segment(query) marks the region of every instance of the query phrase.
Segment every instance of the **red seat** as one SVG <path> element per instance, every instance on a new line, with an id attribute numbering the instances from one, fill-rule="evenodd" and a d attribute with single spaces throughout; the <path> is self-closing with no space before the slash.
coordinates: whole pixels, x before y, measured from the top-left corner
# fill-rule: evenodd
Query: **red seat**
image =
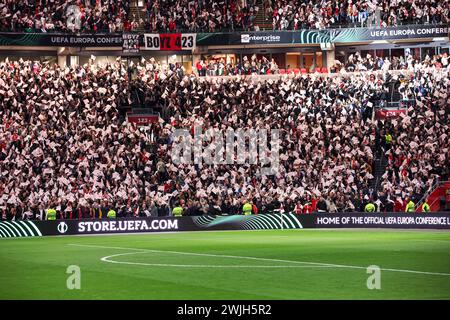
<path id="1" fill-rule="evenodd" d="M 322 73 L 328 73 L 328 69 L 326 67 L 322 67 L 321 72 Z"/>
<path id="2" fill-rule="evenodd" d="M 284 69 L 279 69 L 280 74 L 286 74 L 286 70 Z"/>
<path id="3" fill-rule="evenodd" d="M 287 73 L 290 74 L 294 71 L 291 69 L 287 69 Z"/>
<path id="4" fill-rule="evenodd" d="M 319 68 L 315 68 L 315 73 L 320 73 L 321 71 L 321 69 Z"/>
<path id="5" fill-rule="evenodd" d="M 306 68 L 302 68 L 301 71 L 302 74 L 306 74 L 307 73 L 307 69 Z"/>
<path id="6" fill-rule="evenodd" d="M 272 74 L 271 70 L 269 68 L 266 73 L 267 74 Z"/>
<path id="7" fill-rule="evenodd" d="M 296 74 L 299 74 L 300 73 L 300 69 L 296 68 L 294 70 L 293 68 L 293 72 Z"/>

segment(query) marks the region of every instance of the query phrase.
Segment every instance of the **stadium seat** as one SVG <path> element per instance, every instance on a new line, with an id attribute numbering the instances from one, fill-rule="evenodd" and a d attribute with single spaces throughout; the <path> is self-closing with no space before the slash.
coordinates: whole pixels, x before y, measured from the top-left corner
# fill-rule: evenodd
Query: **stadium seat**
<path id="1" fill-rule="evenodd" d="M 326 67 L 322 67 L 321 72 L 322 73 L 328 73 L 328 69 Z"/>
<path id="2" fill-rule="evenodd" d="M 287 69 L 287 74 L 289 74 L 293 73 L 293 70 L 291 69 Z"/>
<path id="3" fill-rule="evenodd" d="M 302 68 L 301 71 L 302 74 L 306 74 L 307 73 L 307 69 L 306 68 Z"/>
<path id="4" fill-rule="evenodd" d="M 319 68 L 315 68 L 315 73 L 320 73 L 321 71 L 321 69 Z"/>
<path id="5" fill-rule="evenodd" d="M 272 74 L 271 70 L 269 68 L 266 73 L 267 74 Z"/>
<path id="6" fill-rule="evenodd" d="M 300 69 L 296 68 L 294 70 L 293 68 L 293 72 L 296 74 L 299 74 L 300 73 Z"/>

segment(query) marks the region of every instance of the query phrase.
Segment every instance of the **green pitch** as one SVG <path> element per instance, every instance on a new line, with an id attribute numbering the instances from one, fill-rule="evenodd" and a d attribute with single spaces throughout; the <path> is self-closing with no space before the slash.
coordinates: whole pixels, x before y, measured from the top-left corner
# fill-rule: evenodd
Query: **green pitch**
<path id="1" fill-rule="evenodd" d="M 218 232 L 189 232 L 179 233 L 103 236 L 0 239 L 0 299 L 450 299 L 450 232 L 416 231 L 398 231 L 299 230 L 271 231 Z M 368 290 L 367 285 L 368 274 L 366 267 L 377 264 L 381 269 L 381 289 Z M 80 267 L 80 290 L 67 288 L 67 267 L 74 264 Z"/>

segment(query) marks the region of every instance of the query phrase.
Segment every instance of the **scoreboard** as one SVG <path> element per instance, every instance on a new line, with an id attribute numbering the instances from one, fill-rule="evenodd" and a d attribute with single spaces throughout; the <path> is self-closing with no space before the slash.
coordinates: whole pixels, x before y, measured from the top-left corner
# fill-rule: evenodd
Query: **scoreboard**
<path id="1" fill-rule="evenodd" d="M 192 51 L 195 47 L 196 38 L 196 34 L 174 33 L 168 34 L 144 34 L 144 48 L 140 49 L 150 50 L 173 51 L 177 51 L 188 50 Z"/>

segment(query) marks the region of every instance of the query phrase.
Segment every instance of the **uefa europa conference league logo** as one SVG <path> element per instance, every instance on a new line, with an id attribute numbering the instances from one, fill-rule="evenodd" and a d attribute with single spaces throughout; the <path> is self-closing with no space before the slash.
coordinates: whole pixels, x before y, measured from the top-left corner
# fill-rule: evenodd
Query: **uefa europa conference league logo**
<path id="1" fill-rule="evenodd" d="M 203 133 L 201 125 L 194 127 L 194 136 L 192 136 L 190 130 L 182 129 L 175 129 L 173 134 L 172 157 L 173 164 L 194 164 L 225 165 L 246 164 L 255 165 L 259 163 L 261 166 L 261 175 L 273 175 L 278 173 L 279 167 L 279 151 L 280 147 L 279 134 L 279 130 L 275 129 L 270 130 L 270 149 L 268 146 L 268 129 L 241 129 L 235 130 L 231 128 L 224 130 L 210 128 Z"/>
<path id="2" fill-rule="evenodd" d="M 62 234 L 66 233 L 68 229 L 68 225 L 64 222 L 60 222 L 57 227 L 58 232 Z"/>

